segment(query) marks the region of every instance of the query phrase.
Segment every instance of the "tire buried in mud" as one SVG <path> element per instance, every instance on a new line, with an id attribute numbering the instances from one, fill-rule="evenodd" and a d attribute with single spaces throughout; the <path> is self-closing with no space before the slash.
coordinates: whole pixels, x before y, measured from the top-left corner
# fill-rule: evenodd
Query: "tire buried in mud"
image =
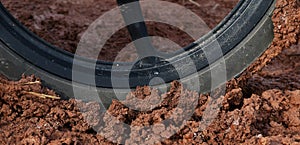
<path id="1" fill-rule="evenodd" d="M 191 44 L 186 55 L 179 54 L 173 57 L 169 61 L 170 63 L 175 62 L 179 64 L 184 64 L 182 56 L 192 58 L 197 69 L 197 78 L 200 78 L 201 86 L 200 92 L 207 92 L 212 89 L 209 87 L 211 82 L 210 69 L 209 65 L 215 64 L 209 64 L 205 58 L 200 58 L 204 52 L 200 48 L 210 48 L 213 42 L 218 42 L 223 52 L 226 65 L 227 80 L 237 76 L 250 64 L 267 49 L 273 38 L 273 25 L 271 20 L 271 16 L 274 8 L 274 1 L 270 0 L 244 0 L 239 3 L 225 19 L 216 27 L 210 32 L 204 36 L 196 43 Z M 77 89 L 88 92 L 90 87 L 94 85 L 87 82 L 81 79 L 74 80 L 72 77 L 74 55 L 70 53 L 57 48 L 35 35 L 23 26 L 1 5 L 0 10 L 0 72 L 10 79 L 14 80 L 19 79 L 22 74 L 33 74 L 41 78 L 46 86 L 54 90 L 66 99 L 74 96 L 73 89 Z M 100 99 L 105 103 L 109 104 L 115 96 L 111 79 L 111 72 L 112 64 L 107 62 L 97 61 L 95 69 L 95 82 L 100 97 L 106 96 Z M 165 81 L 169 83 L 174 80 L 179 80 L 178 75 L 172 75 L 175 70 L 168 66 L 158 66 L 145 69 L 136 69 L 132 71 L 137 74 L 147 74 L 156 70 L 160 70 L 160 76 Z M 142 76 L 134 76 L 130 78 L 132 82 L 132 88 L 139 86 L 148 84 L 146 80 L 150 80 L 149 76 L 146 75 Z M 91 66 L 93 66 L 92 61 L 83 57 L 84 65 L 80 64 L 83 72 Z M 188 80 L 193 79 L 194 75 L 190 74 L 181 80 L 183 84 Z M 122 76 L 118 76 L 118 80 L 123 81 Z M 221 58 L 214 58 L 216 63 Z M 122 93 L 122 88 L 118 88 Z M 171 69 L 165 69 L 166 67 Z"/>

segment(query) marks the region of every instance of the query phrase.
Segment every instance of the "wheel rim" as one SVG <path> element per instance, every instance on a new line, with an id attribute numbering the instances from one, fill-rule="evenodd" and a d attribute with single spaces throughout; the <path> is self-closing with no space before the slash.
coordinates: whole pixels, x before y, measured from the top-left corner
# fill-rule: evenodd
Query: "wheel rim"
<path id="1" fill-rule="evenodd" d="M 122 76 L 124 74 L 128 74 L 128 71 L 132 73 L 141 74 L 132 77 L 132 87 L 143 85 L 147 85 L 145 80 L 151 79 L 147 74 L 152 73 L 157 71 L 161 72 L 159 76 L 168 82 L 178 79 L 176 75 L 169 75 L 174 74 L 175 70 L 173 69 L 167 70 L 172 67 L 171 65 L 175 63 L 180 64 L 185 61 L 185 57 L 190 57 L 196 65 L 198 71 L 208 66 L 208 62 L 205 58 L 199 59 L 199 56 L 204 53 L 199 48 L 211 47 L 209 45 L 214 40 L 206 41 L 212 37 L 216 37 L 218 42 L 220 45 L 225 56 L 233 48 L 246 37 L 247 35 L 255 26 L 264 15 L 272 3 L 272 1 L 256 0 L 243 0 L 245 1 L 240 1 L 236 8 L 215 28 L 212 31 L 189 46 L 185 48 L 186 52 L 177 54 L 168 60 L 169 64 L 161 64 L 158 66 L 137 70 L 130 70 L 117 72 Z M 74 55 L 70 53 L 58 49 L 37 37 L 36 35 L 30 32 L 25 28 L 7 12 L 3 6 L 1 6 L 0 16 L 2 20 L 0 28 L 1 32 L 0 37 L 2 41 L 9 45 L 12 50 L 34 65 L 50 73 L 65 79 L 88 85 L 93 85 L 83 80 L 72 80 L 72 67 Z M 95 82 L 98 87 L 110 88 L 112 87 L 111 80 L 111 73 L 112 63 L 109 62 L 97 61 Z M 88 68 L 93 61 L 86 58 L 80 58 L 84 64 L 78 64 L 83 69 L 78 71 L 84 72 L 95 68 Z M 241 30 L 240 31 L 232 30 L 235 25 L 242 25 Z M 260 6 L 255 9 L 250 10 L 249 6 L 258 5 Z M 119 81 L 126 81 L 120 76 Z M 119 65 L 127 66 L 126 62 Z M 247 25 L 245 22 L 249 22 L 250 20 L 252 23 Z M 188 76 L 192 74 L 186 73 L 185 76 Z M 241 16 L 245 16 L 242 21 Z M 232 36 L 229 38 L 225 36 Z"/>

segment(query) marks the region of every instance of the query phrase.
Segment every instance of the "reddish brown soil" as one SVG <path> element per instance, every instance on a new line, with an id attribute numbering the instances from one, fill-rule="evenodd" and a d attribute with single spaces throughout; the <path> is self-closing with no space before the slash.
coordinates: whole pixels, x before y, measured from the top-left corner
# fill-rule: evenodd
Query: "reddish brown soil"
<path id="1" fill-rule="evenodd" d="M 117 5 L 115 0 L 54 0 L 50 1 L 40 0 L 28 0 L 24 1 L 14 0 L 0 0 L 4 5 L 16 18 L 33 32 L 49 42 L 70 52 L 74 53 L 82 35 L 90 24 L 106 12 L 116 7 Z M 164 0 L 166 1 L 175 2 L 188 8 L 194 12 L 204 20 L 210 28 L 215 27 L 232 9 L 236 4 L 238 0 L 213 0 L 209 1 L 205 0 L 195 0 L 195 4 L 187 0 L 177 1 L 179 0 Z M 149 35 L 154 36 L 160 36 L 171 40 L 183 47 L 195 41 L 185 33 L 181 31 L 177 28 L 166 24 L 153 22 L 147 23 L 148 27 Z M 122 48 L 131 42 L 129 35 L 126 28 L 119 31 L 109 39 L 99 55 L 99 59 L 104 60 L 113 61 Z M 204 3 L 204 5 L 198 5 Z"/>
<path id="2" fill-rule="evenodd" d="M 199 96 L 199 100 L 197 108 L 193 116 L 182 130 L 160 144 L 264 144 L 300 144 L 300 43 L 300 5 L 298 0 L 278 0 L 276 6 L 273 17 L 275 38 L 269 49 L 238 78 L 228 82 L 227 87 L 227 91 L 218 116 L 209 127 L 199 132 L 200 120 L 207 104 L 207 100 L 211 98 L 209 95 L 199 95 L 184 89 L 183 95 L 195 95 Z M 112 144 L 98 134 L 84 121 L 83 116 L 87 115 L 94 112 L 86 112 L 80 113 L 77 105 L 84 107 L 97 108 L 96 104 L 90 103 L 83 103 L 79 101 L 72 100 L 56 100 L 47 98 L 43 99 L 29 92 L 36 92 L 40 94 L 47 94 L 55 97 L 55 93 L 42 87 L 38 80 L 33 77 L 25 77 L 17 82 L 11 82 L 4 79 L 0 79 L 0 144 L 106 144 Z M 154 124 L 162 120 L 169 115 L 172 110 L 177 103 L 178 95 L 182 90 L 180 84 L 174 82 L 169 92 L 161 96 L 165 99 L 162 105 L 158 107 L 153 111 L 139 113 L 127 108 L 120 102 L 114 101 L 109 108 L 109 112 L 123 121 L 135 125 L 141 125 Z M 148 98 L 151 94 L 148 87 L 141 87 L 127 97 L 131 97 Z M 129 135 L 137 139 L 143 136 L 132 131 Z M 158 131 L 161 136 L 166 129 Z M 111 123 L 105 130 L 110 128 L 115 124 Z M 109 133 L 116 131 L 111 129 L 106 131 Z"/>

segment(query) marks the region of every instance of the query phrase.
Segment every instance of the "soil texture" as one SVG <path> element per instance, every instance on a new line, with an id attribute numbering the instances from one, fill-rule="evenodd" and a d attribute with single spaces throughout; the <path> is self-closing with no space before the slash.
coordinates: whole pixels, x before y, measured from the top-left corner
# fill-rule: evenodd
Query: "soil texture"
<path id="1" fill-rule="evenodd" d="M 162 103 L 151 111 L 139 112 L 128 108 L 121 102 L 116 100 L 108 107 L 108 112 L 123 122 L 135 126 L 149 125 L 156 124 L 169 117 L 173 112 L 178 103 L 179 97 L 198 97 L 197 107 L 188 123 L 177 133 L 168 139 L 156 144 L 258 144 L 300 144 L 300 40 L 300 5 L 298 0 L 277 0 L 276 7 L 272 18 L 274 25 L 274 40 L 266 52 L 243 73 L 239 78 L 233 79 L 227 83 L 227 93 L 221 98 L 217 98 L 216 103 L 222 105 L 216 117 L 208 127 L 201 131 L 201 119 L 209 101 L 214 98 L 207 94 L 199 94 L 185 89 L 177 82 L 173 82 L 171 88 L 167 93 L 159 95 L 156 91 L 148 87 L 139 87 L 127 96 L 128 101 L 134 97 L 145 99 L 155 96 L 163 98 Z M 92 110 L 99 107 L 97 103 L 91 102 L 86 103 L 79 100 L 60 100 L 54 92 L 42 86 L 41 81 L 33 76 L 23 76 L 21 80 L 15 82 L 9 81 L 4 78 L 0 79 L 0 144 L 114 144 L 95 132 L 93 128 L 100 122 L 105 123 L 105 128 L 98 128 L 105 132 L 107 136 L 122 131 L 117 122 L 112 121 L 104 114 L 84 110 Z M 124 141 L 128 144 L 136 144 L 140 139 L 148 137 L 136 131 L 136 127 L 129 130 L 127 135 L 133 140 L 128 140 L 121 136 L 109 136 L 116 141 Z M 160 125 L 157 130 L 153 130 L 156 136 L 167 136 L 169 128 Z M 96 117 L 92 123 L 85 120 L 86 116 Z"/>

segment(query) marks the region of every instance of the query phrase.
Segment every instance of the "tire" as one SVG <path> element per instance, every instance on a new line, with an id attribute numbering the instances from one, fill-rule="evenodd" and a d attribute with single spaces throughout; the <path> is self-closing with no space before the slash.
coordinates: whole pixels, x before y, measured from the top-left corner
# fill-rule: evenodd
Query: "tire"
<path id="1" fill-rule="evenodd" d="M 213 41 L 217 41 L 221 47 L 226 64 L 227 74 L 227 80 L 237 76 L 267 48 L 273 39 L 273 28 L 271 16 L 275 6 L 274 1 L 270 0 L 244 0 L 239 3 L 225 19 L 215 28 L 209 33 L 185 49 L 187 54 L 185 55 L 179 54 L 171 58 L 169 61 L 184 64 L 184 57 L 192 58 L 197 68 L 198 76 L 203 83 L 200 92 L 208 92 L 211 88 L 209 86 L 211 80 L 208 63 L 206 59 L 202 57 L 203 51 L 197 48 L 209 47 Z M 72 70 L 74 55 L 57 48 L 46 42 L 28 30 L 12 17 L 8 11 L 1 5 L 0 10 L 0 72 L 8 78 L 14 80 L 19 79 L 22 74 L 28 75 L 33 74 L 42 79 L 44 85 L 54 90 L 65 99 L 73 97 L 73 89 L 78 89 L 88 94 L 91 84 L 83 79 L 78 79 L 74 80 L 72 77 Z M 95 82 L 100 96 L 106 96 L 101 98 L 105 104 L 110 102 L 114 95 L 111 80 L 111 64 L 99 61 L 97 61 L 96 68 Z M 178 75 L 175 75 L 175 71 L 170 64 L 166 64 L 144 69 L 138 69 L 132 70 L 131 87 L 139 86 L 149 82 L 149 74 L 155 71 L 159 71 L 162 78 L 167 82 L 178 79 Z M 87 59 L 82 58 L 86 65 L 82 66 L 82 73 L 90 68 L 88 67 L 91 62 Z M 184 80 L 193 79 L 193 75 L 186 73 Z M 120 75 L 116 78 L 121 81 L 127 80 Z M 239 57 L 241 61 L 234 61 Z M 220 58 L 215 58 L 215 62 Z M 117 89 L 122 90 L 121 86 Z"/>

